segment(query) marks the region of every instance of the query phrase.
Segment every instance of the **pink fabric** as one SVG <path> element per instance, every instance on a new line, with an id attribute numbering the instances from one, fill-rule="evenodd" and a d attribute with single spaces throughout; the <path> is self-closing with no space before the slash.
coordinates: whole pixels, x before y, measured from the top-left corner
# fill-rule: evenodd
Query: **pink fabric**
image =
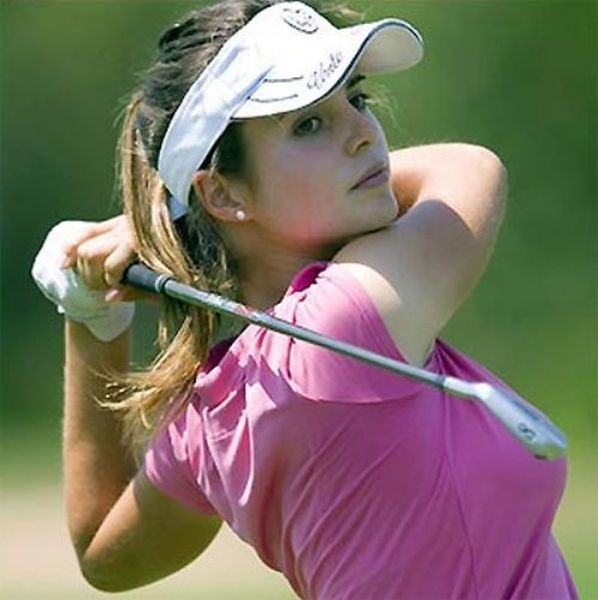
<path id="1" fill-rule="evenodd" d="M 185 412 L 155 439 L 146 456 L 146 472 L 155 486 L 199 512 L 218 512 L 270 567 L 282 572 L 301 597 L 323 599 L 375 599 L 514 598 L 543 600 L 577 598 L 576 590 L 550 529 L 565 485 L 566 461 L 543 462 L 530 456 L 481 405 L 448 396 L 432 387 L 255 326 L 249 326 L 235 339 L 214 348 L 208 365 L 199 373 L 191 402 Z M 400 360 L 401 356 L 365 290 L 341 264 L 315 263 L 301 271 L 272 313 L 287 320 Z M 505 385 L 477 363 L 438 340 L 426 367 L 436 372 Z"/>

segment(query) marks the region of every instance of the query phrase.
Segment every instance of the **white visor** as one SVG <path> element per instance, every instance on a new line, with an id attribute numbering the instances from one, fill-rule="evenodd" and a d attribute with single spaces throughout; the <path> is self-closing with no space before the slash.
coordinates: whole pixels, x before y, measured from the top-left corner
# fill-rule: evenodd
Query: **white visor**
<path id="1" fill-rule="evenodd" d="M 314 10 L 301 2 L 281 2 L 263 10 L 229 39 L 191 87 L 173 116 L 162 143 L 158 163 L 160 176 L 173 196 L 184 205 L 188 205 L 188 197 L 194 175 L 231 121 L 286 113 L 320 102 L 341 87 L 355 69 L 361 74 L 405 70 L 419 62 L 423 54 L 423 40 L 418 31 L 410 24 L 402 20 L 391 18 L 371 23 L 338 29 Z"/>

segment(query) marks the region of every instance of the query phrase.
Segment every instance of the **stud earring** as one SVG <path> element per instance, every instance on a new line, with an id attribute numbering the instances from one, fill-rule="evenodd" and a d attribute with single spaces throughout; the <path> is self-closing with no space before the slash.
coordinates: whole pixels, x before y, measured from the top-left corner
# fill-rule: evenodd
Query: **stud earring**
<path id="1" fill-rule="evenodd" d="M 246 214 L 242 209 L 238 209 L 235 214 L 236 219 L 240 221 L 241 221 L 245 220 L 246 216 Z"/>

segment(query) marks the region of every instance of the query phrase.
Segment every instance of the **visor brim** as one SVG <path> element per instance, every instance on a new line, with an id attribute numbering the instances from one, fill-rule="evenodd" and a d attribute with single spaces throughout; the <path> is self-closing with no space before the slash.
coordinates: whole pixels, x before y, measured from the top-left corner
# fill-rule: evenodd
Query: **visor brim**
<path id="1" fill-rule="evenodd" d="M 269 116 L 293 111 L 321 102 L 346 83 L 351 74 L 356 70 L 361 74 L 393 72 L 405 70 L 417 64 L 423 56 L 423 42 L 419 34 L 411 25 L 399 19 L 387 19 L 377 22 L 337 30 L 337 35 L 324 46 L 308 47 L 298 56 L 293 57 L 285 56 L 285 49 L 281 47 L 281 60 L 232 117 L 237 120 Z M 288 48 L 286 52 L 297 52 L 297 48 Z"/>

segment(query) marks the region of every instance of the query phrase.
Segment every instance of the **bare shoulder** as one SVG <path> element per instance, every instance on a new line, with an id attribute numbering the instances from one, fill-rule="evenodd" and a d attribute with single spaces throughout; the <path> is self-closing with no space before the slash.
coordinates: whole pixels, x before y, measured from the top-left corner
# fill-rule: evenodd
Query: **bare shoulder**
<path id="1" fill-rule="evenodd" d="M 352 252 L 345 257 L 340 252 L 335 259 L 361 286 L 365 290 L 380 314 L 393 341 L 410 364 L 420 366 L 424 365 L 430 352 L 435 338 L 433 334 L 423 335 L 423 329 L 410 322 L 410 313 L 415 312 L 409 310 L 409 293 L 400 294 L 399 289 L 393 282 L 392 277 L 385 276 L 383 269 L 371 264 Z M 404 277 L 400 287 L 406 289 L 409 285 L 408 278 Z"/>
<path id="2" fill-rule="evenodd" d="M 502 217 L 505 192 L 501 162 L 489 150 L 458 146 L 421 159 L 433 165 L 427 175 L 425 169 L 412 181 L 418 181 L 417 196 L 406 213 L 388 227 L 359 237 L 345 245 L 334 257 L 334 261 L 342 264 L 361 284 L 374 302 L 399 350 L 413 364 L 423 365 L 435 339 L 479 280 L 491 255 Z M 392 178 L 408 177 L 417 170 L 417 157 L 406 152 L 404 163 L 409 166 L 401 173 L 401 153 L 392 157 Z M 396 196 L 399 186 L 392 184 Z"/>

